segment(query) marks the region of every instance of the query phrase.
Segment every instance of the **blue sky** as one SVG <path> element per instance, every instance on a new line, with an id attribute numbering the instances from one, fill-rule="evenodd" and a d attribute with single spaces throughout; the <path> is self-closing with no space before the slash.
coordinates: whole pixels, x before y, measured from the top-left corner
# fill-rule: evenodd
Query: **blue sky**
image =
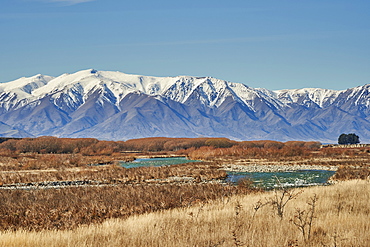
<path id="1" fill-rule="evenodd" d="M 133 1 L 117 0 L 2 0 L 0 11 L 0 82 L 7 82 L 23 76 L 31 76 L 39 73 L 54 76 L 90 68 L 118 71 L 125 73 L 158 76 L 175 76 L 179 75 L 208 76 L 235 82 L 241 82 L 253 87 L 261 87 L 273 90 L 291 88 L 318 87 L 334 89 L 344 89 L 370 83 L 370 0 L 235 0 L 231 1 L 207 0 L 188 1 L 160 0 L 137 0 Z"/>

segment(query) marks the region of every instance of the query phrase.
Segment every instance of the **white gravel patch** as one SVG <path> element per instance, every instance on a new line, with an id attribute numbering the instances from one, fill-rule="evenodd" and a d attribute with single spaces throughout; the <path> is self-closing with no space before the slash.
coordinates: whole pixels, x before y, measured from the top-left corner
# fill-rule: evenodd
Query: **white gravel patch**
<path id="1" fill-rule="evenodd" d="M 320 170 L 335 171 L 339 168 L 336 166 L 330 166 L 308 165 L 297 165 L 299 164 L 291 165 L 263 165 L 253 164 L 243 165 L 227 164 L 223 166 L 222 170 L 228 171 L 241 172 L 284 172 L 302 170 Z"/>

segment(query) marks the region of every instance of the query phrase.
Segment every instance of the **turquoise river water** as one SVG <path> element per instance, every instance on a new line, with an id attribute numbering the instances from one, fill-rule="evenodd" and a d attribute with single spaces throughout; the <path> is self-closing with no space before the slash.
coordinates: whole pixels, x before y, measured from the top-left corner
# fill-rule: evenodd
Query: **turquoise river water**
<path id="1" fill-rule="evenodd" d="M 180 164 L 188 163 L 193 162 L 200 162 L 197 160 L 189 160 L 185 157 L 172 157 L 168 158 L 152 158 L 136 159 L 135 161 L 131 162 L 125 162 L 121 163 L 122 166 L 126 168 L 142 167 L 146 167 L 155 166 L 155 167 L 160 166 L 164 166 Z"/>

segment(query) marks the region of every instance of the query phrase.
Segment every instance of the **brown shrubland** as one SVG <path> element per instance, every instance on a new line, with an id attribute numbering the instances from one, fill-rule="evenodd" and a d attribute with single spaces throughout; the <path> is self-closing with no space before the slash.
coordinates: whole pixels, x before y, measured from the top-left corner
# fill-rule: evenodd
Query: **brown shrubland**
<path id="1" fill-rule="evenodd" d="M 189 153 L 200 148 L 210 148 L 216 150 L 221 150 L 227 153 L 227 155 L 239 154 L 248 155 L 262 152 L 261 155 L 265 155 L 269 153 L 276 153 L 276 155 L 296 155 L 303 151 L 311 151 L 319 148 L 321 143 L 315 142 L 286 142 L 286 143 L 274 141 L 247 141 L 239 142 L 230 140 L 226 138 L 167 138 L 163 137 L 134 139 L 126 141 L 101 141 L 91 138 L 81 138 L 77 139 L 71 138 L 60 138 L 46 137 L 16 139 L 1 139 L 0 148 L 0 153 L 6 156 L 16 158 L 22 153 L 53 154 L 81 154 L 84 156 L 97 156 L 99 155 L 106 156 L 125 151 L 152 152 L 162 152 L 177 151 L 185 153 Z M 295 150 L 295 153 L 289 153 L 289 149 Z M 250 152 L 244 151 L 249 149 Z M 277 153 L 275 152 L 284 149 Z"/>
<path id="2" fill-rule="evenodd" d="M 107 219 L 114 218 L 126 218 L 131 215 L 147 213 L 179 207 L 186 207 L 203 202 L 223 197 L 229 197 L 234 194 L 246 192 L 233 186 L 207 183 L 209 184 L 178 184 L 156 185 L 130 185 L 71 187 L 55 189 L 4 190 L 0 190 L 1 203 L 0 206 L 0 230 L 30 230 L 55 229 L 53 230 L 73 229 L 79 226 L 102 222 Z"/>
<path id="3" fill-rule="evenodd" d="M 0 205 L 0 230 L 15 230 L 24 229 L 31 230 L 54 229 L 72 229 L 82 225 L 98 223 L 110 218 L 125 218 L 132 215 L 179 207 L 189 206 L 197 203 L 224 197 L 229 197 L 234 194 L 250 192 L 255 191 L 249 186 L 234 186 L 216 183 L 212 183 L 213 180 L 222 179 L 226 177 L 225 171 L 219 170 L 217 164 L 210 162 L 198 162 L 177 165 L 158 167 L 141 167 L 127 169 L 116 165 L 100 166 L 80 168 L 76 170 L 71 169 L 38 171 L 31 172 L 25 171 L 0 172 L 2 184 L 0 191 L 0 197 L 3 201 Z M 90 183 L 79 186 L 68 186 L 64 188 L 59 185 L 54 187 L 39 185 L 46 181 L 50 182 L 57 181 L 84 181 Z"/>
<path id="4" fill-rule="evenodd" d="M 20 139 L 0 139 L 0 185 L 2 185 L 0 211 L 0 246 L 292 246 L 368 246 L 370 239 L 367 232 L 370 227 L 368 217 L 370 210 L 368 203 L 370 198 L 369 175 L 369 148 L 320 148 L 320 143 L 293 141 L 289 142 L 261 141 L 236 142 L 225 138 L 147 138 L 119 142 L 101 141 L 92 138 L 80 139 L 41 137 Z M 251 181 L 242 180 L 237 187 L 215 182 L 227 175 L 220 169 L 225 164 L 294 164 L 339 166 L 338 170 L 332 180 L 338 181 L 332 186 L 307 188 L 302 191 L 280 190 L 262 193 L 251 189 Z M 129 161 L 143 155 L 150 157 L 180 155 L 191 158 L 210 161 L 160 167 L 146 167 L 127 169 L 120 167 L 118 161 Z M 88 186 L 43 187 L 36 184 L 45 181 L 89 181 Z M 14 187 L 32 184 L 22 189 Z M 341 182 L 350 179 L 364 179 Z M 294 195 L 285 203 L 289 195 Z M 10 190 L 9 184 L 15 185 Z"/>
<path id="5" fill-rule="evenodd" d="M 370 239 L 368 232 L 370 225 L 368 218 L 370 211 L 369 201 L 370 197 L 370 182 L 353 180 L 339 183 L 331 186 L 307 188 L 296 198 L 286 206 L 285 215 L 283 219 L 276 215 L 271 205 L 259 206 L 263 202 L 274 197 L 274 192 L 232 196 L 227 199 L 210 201 L 185 207 L 139 215 L 130 216 L 126 219 L 114 219 L 107 220 L 102 223 L 79 227 L 73 230 L 44 230 L 36 232 L 24 230 L 15 231 L 3 231 L 0 235 L 0 246 L 51 246 L 55 247 L 68 246 L 162 246 L 252 246 L 261 247 L 290 246 L 368 246 Z M 316 201 L 310 236 L 302 234 L 293 221 L 297 215 L 297 210 L 309 212 L 312 208 L 310 204 L 315 195 Z"/>
<path id="6" fill-rule="evenodd" d="M 370 164 L 366 164 L 368 165 L 356 166 L 355 167 L 351 166 L 341 165 L 338 169 L 334 175 L 332 179 L 335 180 L 342 180 L 361 179 L 370 179 Z"/>
<path id="7" fill-rule="evenodd" d="M 72 169 L 33 171 L 22 171 L 0 172 L 0 181 L 2 185 L 21 183 L 33 183 L 47 181 L 94 181 L 95 184 L 136 184 L 150 180 L 164 180 L 170 177 L 190 177 L 202 181 L 206 181 L 218 179 L 222 179 L 226 177 L 226 172 L 218 169 L 221 167 L 215 163 L 209 162 L 196 162 L 194 163 L 189 163 L 169 166 L 155 167 L 140 167 L 127 169 L 118 165 L 88 166 L 77 169 Z"/>
<path id="8" fill-rule="evenodd" d="M 70 138 L 40 137 L 38 138 L 10 139 L 1 140 L 0 147 L 0 164 L 3 169 L 25 170 L 32 169 L 40 169 L 84 166 L 89 164 L 108 163 L 120 160 L 132 160 L 137 155 L 168 155 L 170 154 L 187 156 L 193 159 L 210 160 L 215 160 L 252 159 L 267 159 L 270 161 L 275 161 L 311 159 L 317 159 L 321 158 L 334 163 L 339 156 L 341 163 L 344 159 L 350 163 L 356 159 L 356 163 L 359 157 L 368 157 L 370 148 L 320 148 L 320 142 L 311 142 L 291 141 L 287 142 L 267 141 L 248 141 L 238 142 L 223 138 L 147 138 L 116 142 L 110 141 L 100 141 L 90 138 L 75 139 Z"/>

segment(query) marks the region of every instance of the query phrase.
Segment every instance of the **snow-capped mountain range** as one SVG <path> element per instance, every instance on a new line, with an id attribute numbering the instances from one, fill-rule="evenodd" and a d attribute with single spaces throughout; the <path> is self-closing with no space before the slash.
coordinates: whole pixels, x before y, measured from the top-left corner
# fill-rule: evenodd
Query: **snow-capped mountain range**
<path id="1" fill-rule="evenodd" d="M 253 140 L 264 139 L 285 141 L 292 140 L 317 141 L 335 143 L 340 133 L 356 133 L 362 142 L 370 142 L 370 84 L 340 91 L 314 88 L 272 91 L 260 88 L 252 88 L 240 83 L 234 83 L 209 77 L 192 77 L 188 76 L 166 77 L 155 77 L 125 74 L 121 72 L 99 71 L 89 69 L 70 74 L 64 74 L 58 77 L 38 75 L 0 84 L 0 135 L 10 137 L 26 137 L 50 135 L 61 137 L 90 137 L 107 140 L 125 140 L 135 138 L 156 136 L 179 137 L 226 137 L 237 140 Z"/>

